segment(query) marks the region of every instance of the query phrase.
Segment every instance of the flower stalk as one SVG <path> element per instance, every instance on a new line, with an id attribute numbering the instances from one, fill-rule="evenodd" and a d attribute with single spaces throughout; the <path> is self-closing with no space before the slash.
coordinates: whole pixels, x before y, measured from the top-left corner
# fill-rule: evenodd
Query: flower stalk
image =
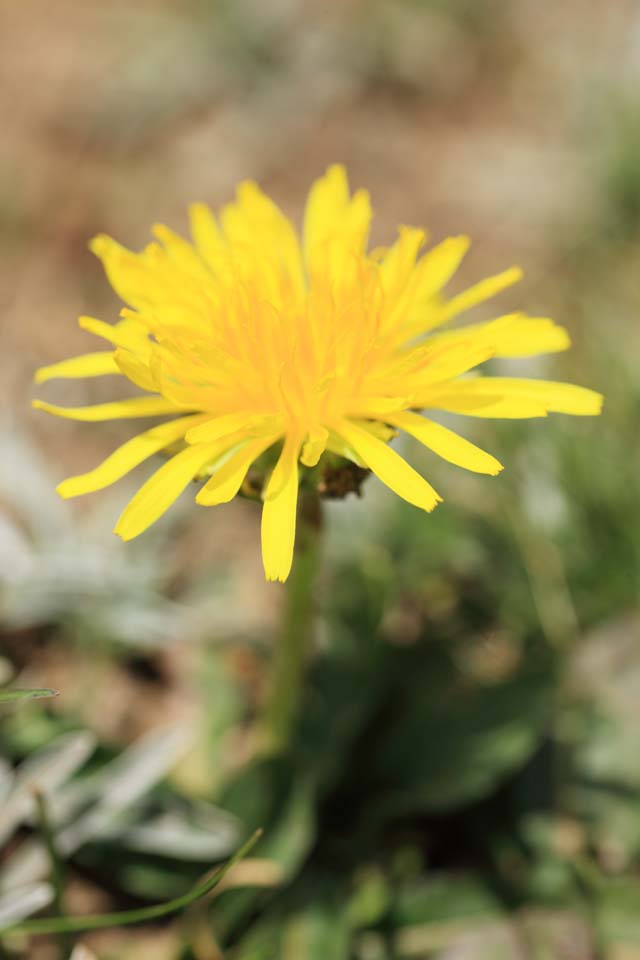
<path id="1" fill-rule="evenodd" d="M 269 687 L 263 721 L 262 740 L 264 752 L 270 754 L 285 752 L 290 745 L 301 705 L 305 663 L 313 633 L 313 617 L 314 591 L 320 560 L 323 519 L 321 499 L 317 491 L 310 486 L 300 489 L 295 546 L 295 559 L 290 576 L 286 583 L 281 635 L 277 639 L 274 647 Z"/>

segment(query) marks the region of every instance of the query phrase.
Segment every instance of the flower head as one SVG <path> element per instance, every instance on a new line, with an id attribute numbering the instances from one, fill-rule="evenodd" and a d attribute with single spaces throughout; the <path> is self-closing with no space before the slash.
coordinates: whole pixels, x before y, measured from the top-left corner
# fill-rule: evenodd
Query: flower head
<path id="1" fill-rule="evenodd" d="M 108 341 L 111 349 L 71 359 L 37 371 L 37 382 L 53 378 L 122 374 L 145 392 L 141 396 L 88 407 L 62 408 L 37 400 L 34 405 L 56 415 L 87 421 L 164 415 L 172 418 L 128 441 L 91 472 L 65 480 L 57 489 L 66 498 L 107 487 L 156 452 L 169 451 L 169 458 L 138 491 L 119 519 L 114 531 L 127 541 L 144 531 L 167 510 L 192 479 L 203 479 L 195 501 L 206 506 L 229 501 L 240 491 L 253 462 L 271 450 L 272 470 L 263 490 L 262 545 L 266 578 L 286 580 L 292 561 L 300 467 L 314 468 L 323 456 L 340 456 L 372 471 L 400 497 L 429 512 L 442 498 L 387 442 L 399 430 L 408 433 L 447 460 L 479 473 L 496 474 L 502 467 L 493 456 L 422 414 L 429 409 L 483 417 L 539 417 L 551 411 L 590 416 L 600 411 L 601 397 L 587 388 L 538 380 L 483 376 L 471 372 L 491 357 L 520 357 L 562 350 L 570 345 L 566 331 L 549 320 L 514 313 L 492 321 L 443 331 L 449 320 L 519 280 L 520 271 L 513 267 L 446 300 L 442 292 L 463 258 L 469 242 L 465 236 L 450 238 L 422 254 L 425 236 L 421 230 L 403 226 L 391 248 L 367 252 L 371 210 L 367 191 L 350 193 L 344 168 L 335 165 L 312 186 L 306 205 L 302 238 L 275 204 L 251 181 L 240 185 L 235 202 L 223 208 L 218 221 L 204 204 L 191 206 L 191 243 L 161 225 L 154 228 L 155 241 L 136 254 L 101 234 L 90 244 L 126 307 L 116 325 L 81 316 L 80 327 Z"/>

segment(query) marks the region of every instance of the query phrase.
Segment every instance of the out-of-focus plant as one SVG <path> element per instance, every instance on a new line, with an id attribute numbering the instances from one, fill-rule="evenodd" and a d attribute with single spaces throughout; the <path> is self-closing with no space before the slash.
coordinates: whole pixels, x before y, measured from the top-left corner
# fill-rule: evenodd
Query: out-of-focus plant
<path id="1" fill-rule="evenodd" d="M 188 747 L 188 739 L 184 730 L 156 731 L 105 762 L 105 749 L 88 730 L 65 733 L 33 753 L 14 770 L 6 758 L 0 764 L 0 850 L 13 840 L 11 848 L 0 864 L 0 917 L 5 925 L 42 908 L 53 899 L 53 889 L 46 883 L 51 867 L 45 839 L 39 835 L 37 794 L 47 803 L 48 820 L 60 858 L 86 864 L 133 893 L 171 895 L 179 888 L 180 880 L 193 874 L 193 866 L 222 859 L 230 854 L 238 842 L 238 824 L 229 814 L 202 801 L 191 800 L 160 784 Z M 18 843 L 13 839 L 20 828 L 26 827 L 30 833 Z M 147 870 L 137 874 L 134 861 L 147 860 Z M 168 866 L 177 859 L 182 867 L 177 873 Z"/>
<path id="2" fill-rule="evenodd" d="M 188 639 L 203 627 L 196 595 L 186 605 L 167 596 L 172 575 L 170 543 L 180 521 L 155 532 L 150 539 L 135 545 L 132 551 L 123 549 L 118 541 L 107 534 L 105 505 L 100 503 L 84 515 L 81 523 L 59 498 L 50 496 L 50 468 L 22 432 L 5 425 L 0 432 L 0 624 L 5 631 L 41 627 L 56 628 L 89 642 L 143 649 L 161 647 L 177 635 Z M 215 585 L 210 580 L 208 600 Z"/>

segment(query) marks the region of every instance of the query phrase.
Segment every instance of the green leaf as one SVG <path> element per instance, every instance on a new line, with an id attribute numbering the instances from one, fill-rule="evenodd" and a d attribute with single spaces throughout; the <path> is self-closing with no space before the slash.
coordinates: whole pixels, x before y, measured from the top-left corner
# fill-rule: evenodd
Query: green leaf
<path id="1" fill-rule="evenodd" d="M 530 757 L 549 723 L 555 674 L 552 656 L 541 640 L 518 652 L 505 676 L 491 681 L 463 673 L 456 659 L 454 643 L 422 642 L 412 649 L 390 651 L 386 666 L 389 681 L 386 704 L 373 729 L 361 739 L 349 781 L 361 795 L 366 789 L 370 798 L 366 815 L 375 823 L 397 816 L 416 813 L 454 811 L 485 797 Z"/>
<path id="2" fill-rule="evenodd" d="M 453 919 L 502 915 L 502 910 L 496 896 L 480 877 L 473 875 L 459 875 L 443 874 L 405 884 L 399 891 L 394 912 L 394 924 L 400 926 Z"/>
<path id="3" fill-rule="evenodd" d="M 21 690 L 16 690 L 0 691 L 0 704 L 3 703 L 48 698 L 58 696 L 58 691 L 44 688 L 45 689 Z"/>
<path id="4" fill-rule="evenodd" d="M 350 931 L 344 917 L 337 910 L 328 908 L 321 904 L 317 904 L 299 914 L 292 917 L 285 928 L 280 954 L 281 960 L 337 960 L 345 960 L 349 957 Z"/>
<path id="5" fill-rule="evenodd" d="M 352 935 L 352 929 L 346 914 L 335 901 L 325 902 L 316 889 L 313 903 L 287 910 L 286 916 L 277 910 L 260 918 L 241 939 L 233 953 L 234 960 L 349 960 Z"/>
<path id="6" fill-rule="evenodd" d="M 600 937 L 605 944 L 622 943 L 640 945 L 640 883 L 634 878 L 620 877 L 618 878 L 608 878 L 602 888 L 596 908 L 596 924 Z"/>

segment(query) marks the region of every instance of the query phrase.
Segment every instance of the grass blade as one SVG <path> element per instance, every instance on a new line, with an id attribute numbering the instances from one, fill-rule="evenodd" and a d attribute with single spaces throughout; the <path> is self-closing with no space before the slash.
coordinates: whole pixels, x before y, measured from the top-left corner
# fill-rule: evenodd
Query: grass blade
<path id="1" fill-rule="evenodd" d="M 181 911 L 206 895 L 217 886 L 232 867 L 246 856 L 253 847 L 263 832 L 259 829 L 237 852 L 234 856 L 208 878 L 183 895 L 169 901 L 144 908 L 121 912 L 72 918 L 66 917 L 35 919 L 6 927 L 2 932 L 29 935 L 72 933 L 118 927 L 150 921 Z"/>
<path id="2" fill-rule="evenodd" d="M 10 702 L 22 701 L 27 700 L 54 697 L 58 695 L 58 691 L 51 689 L 35 689 L 33 690 L 16 690 L 0 691 L 0 704 Z"/>

